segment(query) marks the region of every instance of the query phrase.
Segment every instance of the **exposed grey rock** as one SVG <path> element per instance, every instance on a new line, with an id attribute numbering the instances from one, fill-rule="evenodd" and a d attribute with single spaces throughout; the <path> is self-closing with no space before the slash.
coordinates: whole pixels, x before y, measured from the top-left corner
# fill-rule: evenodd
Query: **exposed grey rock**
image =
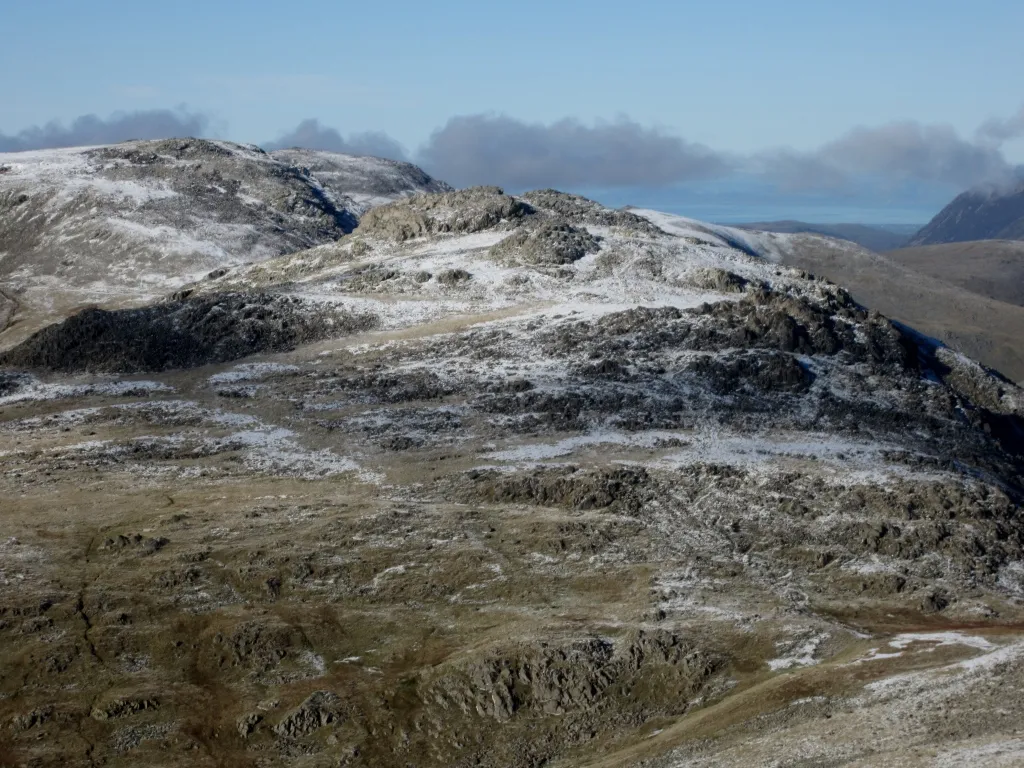
<path id="1" fill-rule="evenodd" d="M 644 235 L 657 235 L 662 233 L 659 228 L 647 220 L 631 212 L 610 209 L 586 198 L 549 189 L 524 193 L 521 198 L 538 209 L 553 213 L 576 225 L 582 225 L 618 227 L 626 231 Z"/>
<path id="2" fill-rule="evenodd" d="M 491 254 L 500 259 L 526 264 L 545 265 L 559 265 L 572 263 L 599 249 L 598 240 L 588 232 L 556 219 L 548 219 L 528 228 L 521 228 L 491 249 Z"/>
<path id="3" fill-rule="evenodd" d="M 259 724 L 263 720 L 263 716 L 257 713 L 249 713 L 240 717 L 237 723 L 237 729 L 240 736 L 244 739 L 253 733 Z"/>
<path id="4" fill-rule="evenodd" d="M 419 196 L 376 208 L 368 212 L 360 222 L 358 233 L 365 235 L 398 242 L 434 234 L 469 234 L 495 227 L 503 223 L 513 223 L 530 214 L 531 209 L 519 199 L 506 195 L 498 187 L 476 187 L 468 189 L 440 194 Z"/>
<path id="5" fill-rule="evenodd" d="M 316 691 L 309 696 L 296 708 L 285 715 L 274 727 L 274 731 L 278 736 L 292 739 L 298 739 L 307 736 L 320 729 L 339 721 L 342 717 L 341 706 L 341 699 L 335 693 L 328 691 Z"/>
<path id="6" fill-rule="evenodd" d="M 96 720 L 106 720 L 126 717 L 150 710 L 159 709 L 160 702 L 156 697 L 149 695 L 138 695 L 116 696 L 92 708 L 91 716 Z"/>
<path id="7" fill-rule="evenodd" d="M 588 471 L 569 466 L 550 469 L 539 469 L 527 474 L 511 474 L 488 470 L 472 470 L 455 487 L 464 497 L 495 502 L 524 503 L 565 506 L 579 510 L 603 509 L 613 506 L 624 511 L 637 512 L 649 495 L 647 473 L 642 469 L 627 469 L 600 471 Z"/>

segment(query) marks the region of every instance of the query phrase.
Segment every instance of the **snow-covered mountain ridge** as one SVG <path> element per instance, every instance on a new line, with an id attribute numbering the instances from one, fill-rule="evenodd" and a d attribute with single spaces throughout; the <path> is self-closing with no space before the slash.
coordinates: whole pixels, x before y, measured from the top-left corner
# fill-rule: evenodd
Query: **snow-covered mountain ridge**
<path id="1" fill-rule="evenodd" d="M 414 193 L 448 188 L 412 166 L 371 158 L 352 158 L 331 153 L 282 151 L 271 155 L 254 146 L 196 139 L 137 141 L 108 146 L 0 154 L 0 288 L 20 302 L 23 314 L 59 312 L 84 304 L 151 300 L 216 269 L 257 261 L 335 240 L 352 230 L 367 207 Z M 326 169 L 322 179 L 309 168 Z"/>

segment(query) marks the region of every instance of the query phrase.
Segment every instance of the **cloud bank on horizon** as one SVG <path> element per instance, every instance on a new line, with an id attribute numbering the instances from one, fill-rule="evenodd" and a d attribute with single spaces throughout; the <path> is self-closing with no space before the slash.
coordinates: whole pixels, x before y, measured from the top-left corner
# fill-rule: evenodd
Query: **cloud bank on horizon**
<path id="1" fill-rule="evenodd" d="M 264 146 L 269 150 L 299 147 L 356 155 L 382 157 L 390 159 L 403 160 L 408 158 L 403 146 L 383 131 L 353 134 L 346 138 L 336 129 L 321 125 L 318 119 L 310 118 L 302 121 L 293 129 L 272 142 L 267 142 Z"/>
<path id="2" fill-rule="evenodd" d="M 962 137 L 950 126 L 904 121 L 854 129 L 815 150 L 769 149 L 747 155 L 720 151 L 622 117 L 589 125 L 569 117 L 549 124 L 528 122 L 498 114 L 458 115 L 433 132 L 423 146 L 411 153 L 384 131 L 345 135 L 315 118 L 304 119 L 296 127 L 265 145 L 270 149 L 295 146 L 360 155 L 370 155 L 415 162 L 434 175 L 458 186 L 496 184 L 515 190 L 544 187 L 581 188 L 652 187 L 734 178 L 754 179 L 789 192 L 849 193 L 868 180 L 875 186 L 894 187 L 909 182 L 962 188 L 1016 182 L 1024 175 L 1024 168 L 1007 162 L 1001 145 L 1024 135 L 1024 106 L 1010 117 L 989 119 L 980 125 L 973 139 Z M 84 114 L 67 126 L 53 122 L 8 135 L 0 133 L 0 152 L 111 143 L 127 140 L 207 135 L 213 122 L 207 114 L 180 109 L 115 113 L 107 119 Z"/>
<path id="3" fill-rule="evenodd" d="M 105 120 L 94 114 L 80 116 L 66 126 L 54 120 L 42 126 L 32 126 L 12 135 L 0 134 L 0 152 L 15 152 L 41 149 L 109 144 L 134 139 L 159 139 L 184 136 L 204 136 L 212 124 L 210 117 L 203 113 L 191 112 L 184 108 L 173 110 L 155 110 L 115 113 Z"/>

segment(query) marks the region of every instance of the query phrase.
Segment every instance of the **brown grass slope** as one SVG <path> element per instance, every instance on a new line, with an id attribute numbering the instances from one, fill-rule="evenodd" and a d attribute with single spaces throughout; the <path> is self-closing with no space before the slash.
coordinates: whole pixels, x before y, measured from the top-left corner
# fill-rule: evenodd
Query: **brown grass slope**
<path id="1" fill-rule="evenodd" d="M 902 266 L 993 299 L 1013 304 L 1024 305 L 1024 242 L 1008 240 L 984 240 L 980 241 L 903 248 L 886 252 L 886 257 Z"/>

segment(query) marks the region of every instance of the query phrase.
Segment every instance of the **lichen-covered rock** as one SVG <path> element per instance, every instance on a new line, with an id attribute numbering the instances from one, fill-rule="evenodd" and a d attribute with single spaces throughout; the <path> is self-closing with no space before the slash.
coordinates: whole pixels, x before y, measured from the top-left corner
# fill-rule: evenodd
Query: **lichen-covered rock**
<path id="1" fill-rule="evenodd" d="M 507 195 L 498 187 L 476 187 L 447 193 L 422 195 L 373 209 L 361 219 L 358 230 L 360 234 L 397 242 L 434 234 L 470 234 L 494 227 L 504 223 L 517 221 L 530 214 L 531 209 L 519 199 Z"/>
<path id="2" fill-rule="evenodd" d="M 160 704 L 158 697 L 146 694 L 129 694 L 125 695 L 116 695 L 95 705 L 90 713 L 93 719 L 101 721 L 126 717 L 143 712 L 159 708 Z"/>
<path id="3" fill-rule="evenodd" d="M 299 739 L 309 735 L 318 730 L 339 721 L 342 715 L 341 708 L 341 698 L 336 694 L 329 691 L 316 691 L 308 696 L 299 706 L 285 715 L 274 727 L 274 731 L 278 736 L 291 739 Z"/>
<path id="4" fill-rule="evenodd" d="M 743 277 L 727 270 L 716 268 L 703 268 L 696 271 L 691 278 L 694 287 L 724 293 L 742 293 L 748 286 L 750 281 Z"/>
<path id="5" fill-rule="evenodd" d="M 610 209 L 584 197 L 561 192 L 551 189 L 545 189 L 524 193 L 521 198 L 535 208 L 553 213 L 565 220 L 577 225 L 584 225 L 616 227 L 635 234 L 653 236 L 663 234 L 660 229 L 649 221 L 635 214 L 625 211 Z"/>
<path id="6" fill-rule="evenodd" d="M 587 231 L 557 219 L 548 219 L 530 227 L 522 227 L 492 248 L 490 253 L 496 258 L 514 263 L 543 266 L 555 266 L 572 263 L 599 249 L 599 241 Z"/>
<path id="7" fill-rule="evenodd" d="M 603 509 L 614 506 L 625 511 L 635 512 L 641 508 L 645 498 L 649 496 L 649 477 L 643 469 L 628 468 L 600 471 L 588 471 L 573 467 L 558 467 L 511 474 L 485 470 L 472 470 L 457 486 L 461 494 L 468 498 L 475 498 L 491 502 L 522 503 L 565 506 L 577 510 Z"/>
<path id="8" fill-rule="evenodd" d="M 243 739 L 247 738 L 255 731 L 257 727 L 263 720 L 263 716 L 257 713 L 249 713 L 240 717 L 237 723 L 237 729 L 239 734 Z"/>

